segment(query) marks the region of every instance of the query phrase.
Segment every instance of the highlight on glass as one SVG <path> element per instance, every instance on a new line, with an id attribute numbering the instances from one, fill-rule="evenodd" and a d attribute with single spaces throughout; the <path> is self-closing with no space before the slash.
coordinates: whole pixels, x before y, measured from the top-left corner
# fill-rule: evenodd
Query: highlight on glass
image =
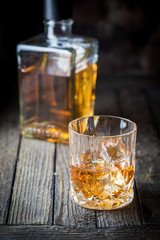
<path id="1" fill-rule="evenodd" d="M 131 203 L 134 197 L 134 189 L 133 191 L 135 168 L 135 158 L 136 136 L 137 128 L 135 123 L 127 119 L 111 116 L 91 116 L 77 119 L 69 123 L 69 138 L 70 160 L 70 195 L 72 200 L 83 207 L 92 209 L 105 210 L 110 210 L 124 207 Z"/>

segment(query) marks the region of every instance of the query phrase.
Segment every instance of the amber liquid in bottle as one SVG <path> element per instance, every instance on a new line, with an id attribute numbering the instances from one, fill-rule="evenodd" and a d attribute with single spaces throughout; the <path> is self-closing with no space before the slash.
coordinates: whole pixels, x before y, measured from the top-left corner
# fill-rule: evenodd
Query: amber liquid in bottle
<path id="1" fill-rule="evenodd" d="M 94 111 L 95 92 L 97 72 L 97 64 L 87 64 L 85 69 L 76 73 L 73 87 L 71 77 L 66 76 L 54 75 L 46 73 L 43 68 L 43 63 L 38 68 L 35 64 L 30 67 L 21 69 L 19 72 L 20 86 L 20 104 L 21 112 L 20 114 L 22 135 L 26 137 L 43 139 L 52 142 L 57 142 L 68 143 L 69 134 L 68 133 L 68 123 L 73 119 L 83 116 L 89 115 L 93 115 Z"/>
<path id="2" fill-rule="evenodd" d="M 75 84 L 74 103 L 74 119 L 81 117 L 92 115 L 94 115 L 94 111 L 95 95 L 96 84 L 97 74 L 97 64 L 95 63 L 93 64 L 88 64 L 87 68 L 79 72 L 75 75 Z"/>

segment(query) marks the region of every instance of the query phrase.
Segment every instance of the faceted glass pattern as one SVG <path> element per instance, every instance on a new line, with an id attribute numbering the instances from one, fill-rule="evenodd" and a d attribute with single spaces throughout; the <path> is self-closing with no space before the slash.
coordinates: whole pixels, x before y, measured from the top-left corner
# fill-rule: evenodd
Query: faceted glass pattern
<path id="1" fill-rule="evenodd" d="M 127 119 L 109 116 L 93 116 L 76 119 L 69 124 L 69 136 L 70 158 L 70 191 L 71 199 L 76 203 L 84 207 L 93 209 L 104 210 L 104 209 L 109 210 L 123 207 L 129 204 L 133 199 L 134 195 L 133 186 L 134 182 L 135 164 L 136 127 L 136 124 Z"/>

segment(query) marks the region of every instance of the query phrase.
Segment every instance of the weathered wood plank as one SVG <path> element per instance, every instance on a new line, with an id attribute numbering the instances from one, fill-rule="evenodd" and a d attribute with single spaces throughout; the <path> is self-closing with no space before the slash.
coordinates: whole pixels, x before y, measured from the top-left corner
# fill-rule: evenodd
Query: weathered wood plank
<path id="1" fill-rule="evenodd" d="M 8 224 L 52 224 L 53 199 L 53 180 L 54 168 L 53 170 L 54 162 L 54 157 L 55 145 L 51 143 L 44 142 L 39 140 L 28 139 L 22 138 L 22 141 L 19 156 L 19 160 L 17 165 L 17 169 L 14 186 L 12 198 Z"/>
<path id="2" fill-rule="evenodd" d="M 154 126 L 152 116 L 148 108 L 147 100 L 144 95 L 142 91 L 133 91 L 123 90 L 120 94 L 120 99 L 123 110 L 124 116 L 129 118 L 137 123 L 138 127 L 137 155 L 136 164 L 136 180 L 139 197 L 141 204 L 141 210 L 143 214 L 143 224 L 160 224 L 160 210 L 159 206 L 160 202 L 160 192 L 159 188 L 160 184 L 160 166 L 159 162 L 160 158 L 160 144 L 157 133 Z"/>
<path id="3" fill-rule="evenodd" d="M 124 226 L 141 225 L 141 218 L 138 205 L 138 201 L 137 196 L 135 191 L 135 196 L 133 202 L 128 206 L 122 209 L 110 211 L 97 211 L 97 226 L 100 227 L 107 227 Z"/>
<path id="4" fill-rule="evenodd" d="M 13 112 L 12 107 L 8 109 L 7 108 L 5 113 L 3 113 L 0 117 L 0 224 L 5 224 L 7 220 L 8 211 L 10 200 L 10 198 L 15 169 L 17 153 L 18 149 L 19 139 L 19 135 L 18 122 L 19 118 L 18 113 L 18 109 L 16 112 L 16 108 Z"/>
<path id="5" fill-rule="evenodd" d="M 139 208 L 138 200 L 137 195 L 135 190 L 135 196 L 133 201 L 130 205 L 125 208 L 119 210 L 109 211 L 96 211 L 97 219 L 97 227 L 111 227 L 128 225 L 140 225 L 141 223 L 141 218 Z M 98 94 L 96 106 L 97 108 L 98 114 L 100 114 L 115 115 L 120 116 L 121 112 L 121 107 L 119 102 L 118 101 L 117 91 L 109 90 L 106 91 L 105 87 L 104 89 L 101 89 L 101 93 Z"/>
<path id="6" fill-rule="evenodd" d="M 55 186 L 55 190 L 54 217 L 54 222 L 56 225 L 60 225 L 69 226 L 80 228 L 95 228 L 96 224 L 95 211 L 86 209 L 79 206 L 73 203 L 70 198 L 69 193 L 69 149 L 68 145 L 58 144 L 57 147 L 57 158 L 56 165 Z"/>
<path id="7" fill-rule="evenodd" d="M 67 239 L 67 240 L 71 239 L 75 240 L 76 239 L 84 239 L 89 240 L 89 239 L 93 240 L 97 239 L 102 240 L 100 239 L 115 240 L 133 240 L 137 239 L 142 240 L 156 240 L 160 239 L 160 230 L 159 226 L 134 227 L 121 227 L 113 228 L 91 229 L 80 229 L 66 228 L 58 226 L 5 226 L 1 226 L 0 229 L 0 240 L 16 240 L 20 239 L 31 240 L 39 239 L 37 240 L 51 239 L 62 240 Z"/>

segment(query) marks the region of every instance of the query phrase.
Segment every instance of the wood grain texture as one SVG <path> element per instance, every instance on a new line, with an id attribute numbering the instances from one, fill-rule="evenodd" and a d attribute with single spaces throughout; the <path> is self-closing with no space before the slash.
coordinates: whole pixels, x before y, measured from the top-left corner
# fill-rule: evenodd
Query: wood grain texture
<path id="1" fill-rule="evenodd" d="M 140 225 L 141 223 L 141 218 L 138 204 L 138 200 L 136 190 L 135 192 L 135 196 L 133 201 L 130 205 L 125 208 L 119 210 L 107 211 L 96 211 L 97 221 L 97 227 L 111 227 L 122 226 L 126 225 L 127 226 L 136 225 Z M 119 101 L 118 103 L 118 92 L 110 89 L 106 91 L 106 90 L 107 89 L 103 88 L 101 90 L 101 94 L 98 95 L 97 99 L 99 99 L 96 106 L 97 106 L 97 110 L 99 114 L 115 115 L 120 116 L 121 112 L 121 106 Z"/>
<path id="2" fill-rule="evenodd" d="M 9 219 L 8 224 L 51 224 L 52 222 L 53 193 L 53 180 L 54 168 L 53 170 L 54 162 L 54 153 L 55 145 L 51 143 L 44 142 L 39 140 L 28 139 L 22 138 L 22 141 L 19 156 L 19 161 L 18 161 L 16 174 L 13 192 L 10 211 Z"/>
<path id="3" fill-rule="evenodd" d="M 136 240 L 134 239 L 143 240 L 156 240 L 160 239 L 160 229 L 158 226 L 132 227 L 121 227 L 113 228 L 91 229 L 80 229 L 66 228 L 58 226 L 2 226 L 4 227 L 0 227 L 0 240 L 19 240 L 17 239 L 34 240 L 36 239 L 41 240 L 49 240 L 54 239 L 59 240 L 59 239 L 63 240 L 65 239 L 70 240 L 68 239 L 76 240 L 74 239 L 94 240 L 99 239 L 99 240 L 103 239 L 112 240 Z"/>
<path id="4" fill-rule="evenodd" d="M 160 170 L 160 166 L 159 162 L 160 158 L 160 144 L 152 116 L 151 112 L 149 110 L 146 98 L 143 91 L 131 90 L 130 91 L 126 90 L 122 90 L 120 95 L 120 99 L 123 109 L 124 117 L 127 117 L 136 122 L 138 126 L 137 151 L 136 166 L 136 180 L 139 197 L 141 205 L 141 209 L 143 216 L 143 224 L 160 224 L 160 207 L 159 209 L 160 201 L 160 193 L 159 189 L 160 183 L 160 176 L 159 174 Z"/>
<path id="5" fill-rule="evenodd" d="M 68 145 L 58 144 L 57 147 L 57 158 L 56 165 L 55 186 L 55 197 L 54 210 L 55 208 L 54 215 L 54 224 L 59 225 L 70 226 L 78 228 L 95 228 L 96 226 L 96 222 L 95 211 L 86 209 L 79 206 L 73 203 L 70 198 L 69 193 L 69 149 Z"/>
<path id="6" fill-rule="evenodd" d="M 12 183 L 14 175 L 16 160 L 18 148 L 19 140 L 19 135 L 18 122 L 19 118 L 18 113 L 15 108 L 13 112 L 12 108 L 11 108 L 0 116 L 0 224 L 5 224 L 7 220 L 8 211 L 10 200 L 11 191 L 12 187 Z"/>
<path id="7" fill-rule="evenodd" d="M 97 227 L 113 227 L 124 226 L 141 225 L 141 218 L 138 205 L 138 201 L 136 193 L 135 192 L 135 196 L 133 202 L 128 206 L 122 209 L 110 211 L 97 211 Z"/>

